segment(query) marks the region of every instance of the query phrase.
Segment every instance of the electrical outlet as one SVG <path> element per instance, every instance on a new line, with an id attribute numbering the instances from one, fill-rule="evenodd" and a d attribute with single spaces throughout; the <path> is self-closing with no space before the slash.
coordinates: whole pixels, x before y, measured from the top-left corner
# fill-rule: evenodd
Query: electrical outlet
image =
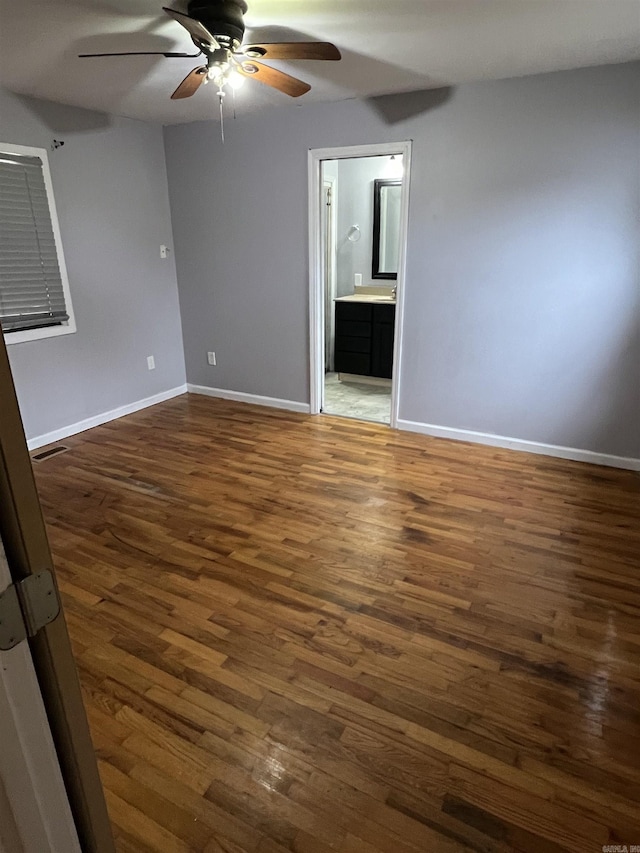
<path id="1" fill-rule="evenodd" d="M 355 273 L 354 276 L 354 285 L 357 286 L 361 286 L 362 284 L 362 274 L 360 273 Z"/>
<path id="2" fill-rule="evenodd" d="M 155 368 L 155 360 L 153 355 L 147 357 L 147 362 L 148 370 L 154 370 Z"/>
<path id="3" fill-rule="evenodd" d="M 216 366 L 216 356 L 215 352 L 208 352 L 207 354 L 207 358 L 208 364 L 212 366 Z"/>
<path id="4" fill-rule="evenodd" d="M 166 259 L 167 257 L 167 252 L 168 250 L 166 245 L 161 245 L 160 248 L 160 258 L 162 259 Z"/>

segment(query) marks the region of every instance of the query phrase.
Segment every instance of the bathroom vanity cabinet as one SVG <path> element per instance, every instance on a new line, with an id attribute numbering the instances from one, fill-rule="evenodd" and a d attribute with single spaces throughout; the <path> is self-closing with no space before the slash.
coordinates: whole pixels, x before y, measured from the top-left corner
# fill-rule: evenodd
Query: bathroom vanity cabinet
<path id="1" fill-rule="evenodd" d="M 335 372 L 387 378 L 392 377 L 395 315 L 395 303 L 376 301 L 367 302 L 360 298 L 354 300 L 347 297 L 335 300 Z"/>

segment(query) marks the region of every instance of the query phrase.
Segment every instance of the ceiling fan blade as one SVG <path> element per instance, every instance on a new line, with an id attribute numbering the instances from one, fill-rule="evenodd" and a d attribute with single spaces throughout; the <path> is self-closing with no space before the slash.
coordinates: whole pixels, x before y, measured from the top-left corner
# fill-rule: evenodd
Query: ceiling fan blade
<path id="1" fill-rule="evenodd" d="M 255 79 L 284 93 L 292 97 L 298 97 L 309 91 L 312 86 L 292 76 L 253 60 L 242 62 L 237 64 L 237 71 L 245 77 Z"/>
<path id="2" fill-rule="evenodd" d="M 190 34 L 199 47 L 200 43 L 218 50 L 220 46 L 215 38 L 201 22 L 194 18 L 188 15 L 167 7 L 163 7 L 164 12 L 183 26 Z"/>
<path id="3" fill-rule="evenodd" d="M 201 51 L 193 54 L 177 52 L 144 51 L 143 51 L 137 51 L 133 52 L 123 52 L 101 53 L 83 54 L 77 55 L 81 58 L 87 58 L 113 56 L 135 56 L 140 55 L 172 57 L 189 58 L 195 58 L 201 54 Z"/>
<path id="4" fill-rule="evenodd" d="M 207 70 L 207 66 L 201 66 L 193 69 L 180 84 L 171 96 L 171 99 L 181 99 L 190 97 L 195 93 L 206 78 Z"/>
<path id="5" fill-rule="evenodd" d="M 267 43 L 246 45 L 241 48 L 241 53 L 250 58 L 257 58 L 291 60 L 341 60 L 341 54 L 337 47 L 331 43 L 321 42 L 294 42 L 292 43 Z"/>

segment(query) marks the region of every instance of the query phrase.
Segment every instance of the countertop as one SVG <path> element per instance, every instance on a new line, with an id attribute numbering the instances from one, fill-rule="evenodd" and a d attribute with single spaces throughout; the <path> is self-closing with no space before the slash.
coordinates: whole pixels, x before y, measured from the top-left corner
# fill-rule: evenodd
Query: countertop
<path id="1" fill-rule="evenodd" d="M 387 304 L 396 305 L 396 300 L 394 297 L 383 295 L 378 296 L 373 294 L 353 294 L 333 299 L 336 302 L 349 302 L 364 303 Z"/>

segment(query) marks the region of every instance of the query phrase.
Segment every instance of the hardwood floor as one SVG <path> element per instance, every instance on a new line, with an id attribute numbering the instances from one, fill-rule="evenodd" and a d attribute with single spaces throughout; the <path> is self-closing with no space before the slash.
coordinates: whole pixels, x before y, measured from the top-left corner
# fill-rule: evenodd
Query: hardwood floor
<path id="1" fill-rule="evenodd" d="M 640 844 L 640 481 L 637 474 L 391 431 L 384 426 L 296 414 L 199 397 L 184 396 L 67 440 L 70 451 L 34 464 L 119 851 L 226 853 L 458 853 L 462 851 L 544 853 L 601 851 L 604 844 Z"/>

